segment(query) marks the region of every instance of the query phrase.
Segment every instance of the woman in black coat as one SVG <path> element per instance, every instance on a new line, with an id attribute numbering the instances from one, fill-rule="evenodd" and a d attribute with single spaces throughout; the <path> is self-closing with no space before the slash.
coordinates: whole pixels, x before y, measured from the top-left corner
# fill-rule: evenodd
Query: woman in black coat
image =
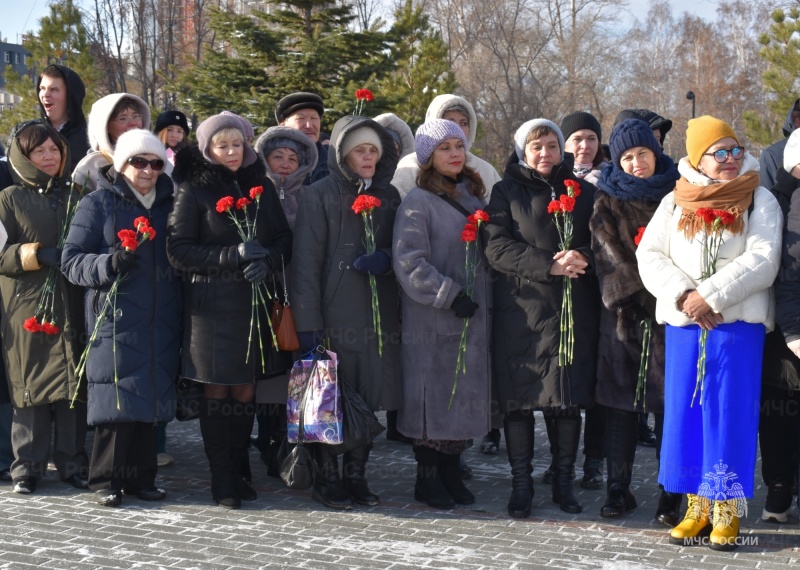
<path id="1" fill-rule="evenodd" d="M 552 486 L 553 500 L 566 512 L 579 512 L 583 509 L 572 488 L 573 470 L 581 432 L 580 406 L 592 405 L 594 388 L 598 305 L 597 282 L 591 274 L 590 234 L 588 224 L 593 202 L 594 187 L 581 181 L 573 212 L 574 230 L 572 249 L 561 251 L 557 229 L 548 210 L 549 203 L 568 192 L 564 181 L 575 181 L 569 161 L 564 161 L 564 140 L 558 126 L 545 119 L 535 119 L 522 124 L 515 136 L 515 152 L 510 158 L 502 181 L 495 185 L 487 210 L 491 220 L 484 227 L 488 262 L 499 274 L 494 286 L 493 337 L 493 366 L 500 411 L 506 414 L 504 424 L 512 475 L 512 493 L 508 506 L 509 515 L 519 518 L 529 517 L 533 495 L 532 474 L 534 424 L 533 409 L 541 409 L 554 419 L 557 473 Z M 573 312 L 575 321 L 574 358 L 573 364 L 561 367 L 558 363 L 563 277 L 572 279 Z"/>
<path id="2" fill-rule="evenodd" d="M 604 307 L 601 311 L 596 398 L 606 419 L 606 451 L 608 467 L 607 499 L 601 510 L 602 517 L 616 517 L 636 507 L 636 502 L 630 490 L 631 474 L 638 438 L 638 417 L 640 412 L 654 412 L 659 435 L 663 426 L 664 402 L 664 326 L 655 323 L 655 299 L 643 286 L 636 257 L 637 238 L 649 222 L 664 196 L 671 192 L 680 176 L 675 164 L 662 150 L 649 125 L 638 119 L 627 119 L 614 128 L 609 143 L 613 163 L 602 170 L 590 225 L 592 232 L 592 249 Z M 656 518 L 668 527 L 677 524 L 681 495 L 662 491 Z M 643 325 L 648 319 L 651 327 L 650 354 L 644 385 L 638 386 L 643 343 Z M 661 438 L 657 437 L 657 456 L 659 455 Z"/>
<path id="3" fill-rule="evenodd" d="M 227 508 L 239 508 L 242 500 L 253 500 L 257 495 L 243 478 L 250 432 L 253 424 L 255 382 L 263 376 L 261 345 L 265 347 L 264 360 L 269 362 L 272 355 L 269 328 L 263 325 L 259 331 L 250 332 L 252 287 L 290 259 L 292 235 L 273 185 L 265 175 L 265 166 L 244 138 L 242 118 L 232 114 L 220 114 L 205 120 L 197 129 L 198 147 L 188 147 L 178 153 L 172 179 L 179 185 L 168 227 L 167 248 L 171 265 L 184 272 L 185 280 L 182 376 L 204 384 L 205 403 L 201 410 L 200 426 L 212 476 L 212 496 L 218 504 Z M 246 198 L 254 187 L 263 187 L 258 209 L 255 200 L 246 207 L 249 221 L 256 215 L 256 239 L 244 242 L 228 214 L 217 210 L 217 201 L 230 196 L 235 200 Z M 261 322 L 265 324 L 267 316 L 262 311 Z M 285 373 L 284 368 L 270 372 Z"/>
<path id="4" fill-rule="evenodd" d="M 71 225 L 62 256 L 62 270 L 72 283 L 84 287 L 88 317 L 87 334 L 91 335 L 113 283 L 123 274 L 113 308 L 104 319 L 87 361 L 88 399 L 88 422 L 96 427 L 89 473 L 89 487 L 95 491 L 97 501 L 104 506 L 116 506 L 121 503 L 123 490 L 144 500 L 161 500 L 166 492 L 156 487 L 156 422 L 172 420 L 175 412 L 175 388 L 180 352 L 181 285 L 177 272 L 170 266 L 166 253 L 166 227 L 173 200 L 173 184 L 164 171 L 166 156 L 163 146 L 153 134 L 144 130 L 133 130 L 120 135 L 114 157 L 115 180 L 112 186 L 101 176 L 98 189 L 81 200 Z M 152 240 L 139 237 L 140 242 L 133 252 L 121 246 L 118 231 L 135 230 L 142 216 L 156 233 Z"/>

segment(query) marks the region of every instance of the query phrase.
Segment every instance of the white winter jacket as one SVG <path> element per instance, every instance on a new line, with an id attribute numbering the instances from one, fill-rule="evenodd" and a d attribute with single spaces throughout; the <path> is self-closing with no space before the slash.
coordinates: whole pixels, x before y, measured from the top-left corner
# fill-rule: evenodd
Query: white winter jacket
<path id="1" fill-rule="evenodd" d="M 701 282 L 703 240 L 699 235 L 689 240 L 677 227 L 683 209 L 675 204 L 674 191 L 665 197 L 648 225 L 637 249 L 637 259 L 643 284 L 657 298 L 656 321 L 676 326 L 686 326 L 694 323 L 676 307 L 676 301 L 688 290 L 696 290 L 714 311 L 721 314 L 725 322 L 741 321 L 764 324 L 768 331 L 774 328 L 774 298 L 772 287 L 780 266 L 783 220 L 778 202 L 766 188 L 760 186 L 755 189 L 753 208 L 744 213 L 745 229 L 742 234 L 734 235 L 726 231 L 722 235 L 724 242 L 720 245 L 716 274 Z M 679 164 L 679 171 L 691 184 L 708 185 L 712 181 L 696 170 L 683 157 Z M 747 152 L 741 173 L 759 169 L 757 160 Z"/>
<path id="2" fill-rule="evenodd" d="M 470 152 L 469 151 L 474 142 L 478 127 L 476 114 L 471 104 L 464 98 L 450 94 L 443 94 L 435 97 L 430 104 L 426 113 L 426 122 L 435 119 L 441 119 L 446 112 L 456 106 L 467 109 L 470 126 L 470 133 L 467 141 L 466 164 L 479 173 L 486 189 L 485 200 L 489 200 L 493 186 L 502 179 L 493 166 Z M 391 183 L 399 192 L 402 199 L 412 190 L 417 186 L 416 180 L 420 167 L 415 152 L 403 157 L 398 164 Z"/>

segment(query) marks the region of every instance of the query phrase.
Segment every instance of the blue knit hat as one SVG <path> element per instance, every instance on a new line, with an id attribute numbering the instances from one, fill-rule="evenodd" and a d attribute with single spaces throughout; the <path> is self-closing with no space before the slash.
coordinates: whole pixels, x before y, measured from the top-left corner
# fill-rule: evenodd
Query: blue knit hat
<path id="1" fill-rule="evenodd" d="M 609 140 L 609 148 L 612 160 L 616 166 L 620 166 L 620 159 L 623 153 L 629 149 L 636 147 L 646 147 L 653 151 L 657 159 L 661 156 L 662 152 L 661 146 L 653 133 L 653 129 L 645 122 L 639 119 L 630 118 L 625 120 L 614 127 Z"/>
<path id="2" fill-rule="evenodd" d="M 467 139 L 460 127 L 453 121 L 441 119 L 435 119 L 423 123 L 417 130 L 415 138 L 416 152 L 418 163 L 422 165 L 426 164 L 430 159 L 436 147 L 444 141 L 451 138 L 456 138 L 462 141 L 466 150 L 467 144 Z"/>
<path id="3" fill-rule="evenodd" d="M 525 162 L 525 150 L 526 140 L 531 131 L 538 127 L 547 127 L 555 133 L 558 140 L 560 151 L 560 157 L 563 161 L 564 153 L 564 137 L 559 127 L 553 122 L 549 120 L 541 118 L 537 118 L 528 121 L 522 124 L 517 130 L 514 136 L 515 150 L 518 158 L 521 162 Z"/>

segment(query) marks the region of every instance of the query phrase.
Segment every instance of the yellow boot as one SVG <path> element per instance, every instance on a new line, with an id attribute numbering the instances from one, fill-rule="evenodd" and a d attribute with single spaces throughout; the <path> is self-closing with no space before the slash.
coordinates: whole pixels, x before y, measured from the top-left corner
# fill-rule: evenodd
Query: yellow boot
<path id="1" fill-rule="evenodd" d="M 717 501 L 714 503 L 713 518 L 713 527 L 709 539 L 709 545 L 712 550 L 729 551 L 736 549 L 736 541 L 739 531 L 739 519 L 736 499 L 726 501 Z"/>
<path id="2" fill-rule="evenodd" d="M 710 530 L 710 501 L 703 497 L 693 494 L 687 494 L 688 504 L 686 513 L 683 521 L 673 528 L 670 533 L 670 543 L 685 546 L 694 544 L 694 539 Z"/>

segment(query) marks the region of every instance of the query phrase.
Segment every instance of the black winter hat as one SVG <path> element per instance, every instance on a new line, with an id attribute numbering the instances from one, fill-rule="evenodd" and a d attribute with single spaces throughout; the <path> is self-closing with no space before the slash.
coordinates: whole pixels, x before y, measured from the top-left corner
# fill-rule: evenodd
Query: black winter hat
<path id="1" fill-rule="evenodd" d="M 565 142 L 575 132 L 582 129 L 588 129 L 594 131 L 597 135 L 598 141 L 602 140 L 602 129 L 600 123 L 594 116 L 589 113 L 577 111 L 566 116 L 562 119 L 560 128 L 562 132 Z"/>
<path id="2" fill-rule="evenodd" d="M 620 158 L 626 150 L 636 147 L 646 147 L 653 151 L 657 159 L 661 156 L 662 152 L 661 146 L 653 133 L 653 129 L 645 122 L 639 119 L 632 118 L 625 120 L 613 128 L 609 141 L 609 145 L 611 157 L 614 164 L 620 166 Z"/>
<path id="3" fill-rule="evenodd" d="M 286 96 L 277 102 L 275 113 L 276 120 L 280 125 L 288 116 L 301 109 L 315 109 L 321 117 L 324 112 L 324 105 L 323 100 L 320 96 L 313 93 L 303 92 L 297 92 Z"/>
<path id="4" fill-rule="evenodd" d="M 620 112 L 617 116 L 615 120 L 614 126 L 616 126 L 625 120 L 633 118 L 642 120 L 648 124 L 650 128 L 659 130 L 660 136 L 659 138 L 662 145 L 668 132 L 672 129 L 673 123 L 671 120 L 667 119 L 648 109 L 627 109 Z"/>
<path id="5" fill-rule="evenodd" d="M 187 136 L 190 132 L 186 115 L 180 111 L 172 110 L 161 112 L 157 118 L 154 130 L 156 135 L 169 126 L 175 125 L 180 127 L 183 129 Z"/>

